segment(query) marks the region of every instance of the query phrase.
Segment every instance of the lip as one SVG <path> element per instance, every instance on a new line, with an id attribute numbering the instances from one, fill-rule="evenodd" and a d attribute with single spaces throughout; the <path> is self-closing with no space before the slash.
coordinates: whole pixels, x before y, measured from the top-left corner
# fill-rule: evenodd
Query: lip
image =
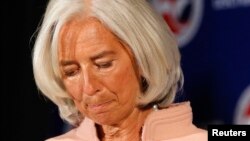
<path id="1" fill-rule="evenodd" d="M 109 106 L 112 102 L 112 100 L 108 101 L 106 101 L 101 103 L 95 104 L 88 104 L 87 107 L 90 111 L 93 111 L 98 113 L 105 112 L 107 111 Z"/>

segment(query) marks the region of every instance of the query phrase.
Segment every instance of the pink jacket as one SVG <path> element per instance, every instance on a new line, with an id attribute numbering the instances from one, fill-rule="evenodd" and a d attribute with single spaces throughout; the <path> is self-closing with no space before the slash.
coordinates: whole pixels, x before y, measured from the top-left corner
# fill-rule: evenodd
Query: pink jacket
<path id="1" fill-rule="evenodd" d="M 167 108 L 157 111 L 150 113 L 147 118 L 143 127 L 142 137 L 142 141 L 207 141 L 207 131 L 202 129 L 197 128 L 192 122 L 192 110 L 189 102 L 184 102 L 182 103 L 174 104 Z M 85 118 L 83 122 L 80 125 L 80 126 L 62 135 L 46 140 L 47 141 L 99 141 L 96 132 L 95 124 L 91 119 Z"/>

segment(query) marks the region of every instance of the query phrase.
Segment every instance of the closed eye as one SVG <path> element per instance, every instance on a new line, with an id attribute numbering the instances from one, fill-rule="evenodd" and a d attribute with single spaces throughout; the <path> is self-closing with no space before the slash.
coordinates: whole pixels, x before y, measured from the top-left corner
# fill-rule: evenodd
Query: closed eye
<path id="1" fill-rule="evenodd" d="M 63 76 L 68 77 L 72 77 L 77 75 L 77 73 L 78 75 L 80 71 L 80 67 L 77 65 L 69 65 L 62 67 L 62 70 Z"/>
<path id="2" fill-rule="evenodd" d="M 95 63 L 95 65 L 96 65 L 98 69 L 104 69 L 112 67 L 113 63 L 113 61 L 107 61 L 109 62 L 105 62 Z"/>
<path id="3" fill-rule="evenodd" d="M 72 77 L 78 74 L 79 70 L 77 69 L 75 70 L 67 70 L 63 71 L 64 75 L 64 76 L 68 77 Z"/>

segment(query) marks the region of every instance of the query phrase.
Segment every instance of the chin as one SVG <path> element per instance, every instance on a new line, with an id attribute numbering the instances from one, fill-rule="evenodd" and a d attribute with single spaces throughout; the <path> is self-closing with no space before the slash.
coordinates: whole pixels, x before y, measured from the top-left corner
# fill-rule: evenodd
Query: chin
<path id="1" fill-rule="evenodd" d="M 118 123 L 117 121 L 116 123 L 116 121 L 113 116 L 113 115 L 109 113 L 104 113 L 106 114 L 99 114 L 94 116 L 96 117 L 92 118 L 91 118 L 94 122 L 100 125 L 114 125 Z"/>

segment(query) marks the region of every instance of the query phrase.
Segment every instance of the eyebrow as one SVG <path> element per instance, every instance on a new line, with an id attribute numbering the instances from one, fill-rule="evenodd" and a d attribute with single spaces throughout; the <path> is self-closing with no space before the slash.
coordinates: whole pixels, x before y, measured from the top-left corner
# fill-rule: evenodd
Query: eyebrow
<path id="1" fill-rule="evenodd" d="M 113 51 L 100 51 L 102 52 L 98 53 L 95 55 L 89 58 L 93 61 L 97 59 L 101 58 L 108 55 L 112 55 L 116 53 Z M 74 64 L 77 62 L 73 60 L 61 60 L 60 63 L 62 66 L 66 66 L 69 65 Z"/>
<path id="2" fill-rule="evenodd" d="M 70 65 L 76 63 L 75 61 L 69 60 L 61 60 L 60 63 L 63 67 L 64 66 Z"/>
<path id="3" fill-rule="evenodd" d="M 108 55 L 112 55 L 116 53 L 113 51 L 103 51 L 89 58 L 92 60 L 92 61 L 103 57 Z"/>

